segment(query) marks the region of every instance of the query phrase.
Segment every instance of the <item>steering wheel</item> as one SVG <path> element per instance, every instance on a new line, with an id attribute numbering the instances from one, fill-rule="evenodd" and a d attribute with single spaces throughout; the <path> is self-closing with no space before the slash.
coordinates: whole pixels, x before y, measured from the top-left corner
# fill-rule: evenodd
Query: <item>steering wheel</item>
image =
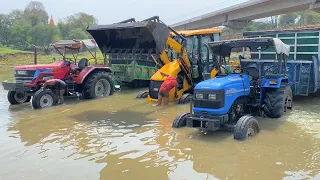
<path id="1" fill-rule="evenodd" d="M 67 58 L 64 60 L 66 65 L 69 66 L 72 64 L 74 64 L 74 61 L 72 59 L 68 58 Z"/>
<path id="2" fill-rule="evenodd" d="M 243 69 L 239 67 L 236 67 L 233 71 L 233 73 L 239 74 L 243 72 Z"/>

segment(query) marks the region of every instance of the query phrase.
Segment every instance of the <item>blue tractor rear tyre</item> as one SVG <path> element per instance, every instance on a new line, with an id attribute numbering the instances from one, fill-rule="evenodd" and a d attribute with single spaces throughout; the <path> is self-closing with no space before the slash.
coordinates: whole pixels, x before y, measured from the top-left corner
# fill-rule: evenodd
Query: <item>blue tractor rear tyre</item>
<path id="1" fill-rule="evenodd" d="M 175 118 L 175 119 L 172 125 L 173 128 L 178 128 L 185 127 L 186 125 L 187 116 L 191 115 L 189 114 L 191 113 L 183 113 L 179 115 Z"/>
<path id="2" fill-rule="evenodd" d="M 245 140 L 251 137 L 256 135 L 256 134 L 260 132 L 260 129 L 259 124 L 255 117 L 246 115 L 244 116 L 243 116 L 238 120 L 234 130 L 234 139 L 239 140 Z"/>
<path id="3" fill-rule="evenodd" d="M 266 90 L 265 98 L 264 100 L 265 104 L 264 109 L 265 114 L 270 118 L 278 118 L 282 116 L 283 114 L 287 112 L 287 109 L 291 109 L 292 107 L 292 91 L 289 84 L 287 83 L 282 83 L 280 88 L 276 89 L 271 89 L 271 88 Z"/>

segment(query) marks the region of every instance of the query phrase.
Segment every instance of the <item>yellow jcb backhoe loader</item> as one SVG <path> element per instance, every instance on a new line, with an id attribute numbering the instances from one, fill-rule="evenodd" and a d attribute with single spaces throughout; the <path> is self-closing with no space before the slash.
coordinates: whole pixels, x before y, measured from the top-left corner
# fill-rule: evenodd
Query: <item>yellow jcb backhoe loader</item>
<path id="1" fill-rule="evenodd" d="M 91 32 L 100 48 L 102 52 L 120 49 L 127 49 L 126 52 L 134 54 L 138 52 L 147 59 L 153 59 L 158 66 L 158 70 L 151 78 L 148 92 L 140 92 L 137 98 L 148 97 L 149 101 L 157 102 L 158 92 L 164 78 L 159 72 L 163 72 L 177 78 L 179 86 L 177 99 L 173 95 L 173 89 L 170 93 L 169 101 L 172 102 L 179 100 L 178 103 L 187 103 L 192 96 L 193 88 L 195 84 L 209 78 L 214 78 L 219 69 L 216 58 L 209 53 L 208 42 L 219 40 L 221 29 L 207 29 L 177 32 L 159 20 L 159 17 L 155 16 L 142 21 L 125 23 L 120 23 L 109 25 L 93 27 L 98 31 Z"/>

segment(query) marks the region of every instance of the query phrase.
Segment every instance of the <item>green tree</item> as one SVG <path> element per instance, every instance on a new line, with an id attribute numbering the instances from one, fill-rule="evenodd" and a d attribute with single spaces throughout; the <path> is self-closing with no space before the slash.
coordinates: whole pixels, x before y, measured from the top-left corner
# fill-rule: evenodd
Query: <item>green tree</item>
<path id="1" fill-rule="evenodd" d="M 10 29 L 12 25 L 12 22 L 9 16 L 4 14 L 0 14 L 0 43 L 7 46 L 9 45 L 10 37 Z"/>
<path id="2" fill-rule="evenodd" d="M 257 30 L 255 26 L 252 24 L 248 26 L 243 30 L 246 31 L 256 31 Z"/>
<path id="3" fill-rule="evenodd" d="M 50 45 L 53 41 L 61 39 L 60 38 L 60 34 L 59 30 L 56 26 L 39 24 L 33 27 L 32 27 L 28 33 L 31 38 L 31 43 L 34 45 L 43 47 L 46 52 L 50 51 L 49 50 Z"/>
<path id="4" fill-rule="evenodd" d="M 91 25 L 95 25 L 97 24 L 97 20 L 94 16 L 84 13 L 81 12 L 71 16 L 67 17 L 66 22 L 67 23 L 70 30 L 74 29 L 79 28 L 88 35 L 86 36 L 89 37 L 90 37 L 90 34 L 86 32 L 87 27 Z"/>
<path id="5" fill-rule="evenodd" d="M 303 25 L 320 24 L 320 13 L 315 12 L 311 10 L 306 10 L 308 11 L 301 11 L 299 14 L 300 18 L 298 24 L 299 22 L 299 25 L 303 26 Z"/>
<path id="6" fill-rule="evenodd" d="M 280 16 L 279 19 L 279 26 L 282 27 L 290 27 L 295 25 L 296 20 L 298 17 L 299 16 L 298 13 L 288 13 L 290 14 L 285 14 Z"/>
<path id="7" fill-rule="evenodd" d="M 29 48 L 30 44 L 30 40 L 31 40 L 30 36 L 28 36 L 28 33 L 31 28 L 31 25 L 27 23 L 22 24 L 20 23 L 14 23 L 11 29 L 10 36 L 11 38 L 11 42 L 14 47 L 18 49 L 26 50 Z"/>
<path id="8" fill-rule="evenodd" d="M 87 34 L 80 28 L 75 28 L 77 29 L 72 29 L 68 34 L 67 40 L 68 39 L 84 39 L 88 38 Z"/>
<path id="9" fill-rule="evenodd" d="M 36 25 L 41 23 L 42 24 L 48 24 L 48 21 L 49 17 L 46 11 L 44 6 L 41 2 L 35 1 L 31 1 L 26 7 L 24 11 L 24 14 L 31 24 L 32 26 L 36 26 Z"/>
<path id="10" fill-rule="evenodd" d="M 58 23 L 58 27 L 60 31 L 61 35 L 61 36 L 63 39 L 67 39 L 68 37 L 68 36 L 70 29 L 68 24 L 61 21 L 59 22 Z"/>

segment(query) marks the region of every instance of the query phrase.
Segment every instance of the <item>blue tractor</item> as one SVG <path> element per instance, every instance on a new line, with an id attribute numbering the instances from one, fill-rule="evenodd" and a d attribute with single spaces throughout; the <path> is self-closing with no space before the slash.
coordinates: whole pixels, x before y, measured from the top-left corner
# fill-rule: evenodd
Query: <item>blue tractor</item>
<path id="1" fill-rule="evenodd" d="M 290 46 L 283 43 L 280 39 L 272 38 L 250 38 L 244 39 L 214 42 L 208 43 L 212 54 L 216 57 L 217 61 L 214 68 L 221 70 L 215 78 L 203 81 L 197 84 L 194 89 L 194 95 L 190 105 L 190 112 L 178 115 L 174 121 L 172 127 L 175 128 L 185 127 L 196 128 L 208 131 L 227 130 L 234 129 L 234 138 L 238 140 L 244 140 L 260 132 L 259 124 L 254 115 L 266 115 L 270 118 L 278 118 L 292 108 L 293 95 L 287 72 L 288 68 L 287 66 Z M 239 55 L 240 65 L 236 67 L 229 64 L 231 53 L 233 48 L 247 48 L 262 51 L 268 48 L 275 48 L 278 59 L 274 60 L 244 59 L 243 56 Z"/>

